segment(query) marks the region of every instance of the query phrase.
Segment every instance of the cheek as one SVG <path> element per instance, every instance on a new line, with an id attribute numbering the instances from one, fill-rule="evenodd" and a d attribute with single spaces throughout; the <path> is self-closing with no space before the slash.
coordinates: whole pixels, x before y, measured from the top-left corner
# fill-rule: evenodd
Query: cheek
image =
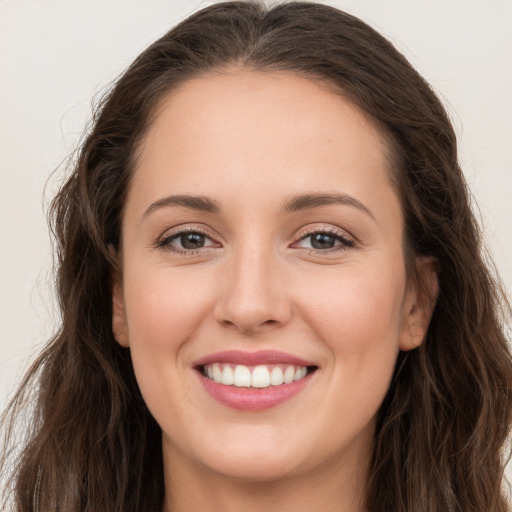
<path id="1" fill-rule="evenodd" d="M 317 331 L 325 345 L 329 348 L 334 363 L 328 376 L 332 384 L 325 403 L 336 403 L 337 412 L 333 420 L 332 429 L 342 437 L 350 433 L 357 433 L 362 425 L 370 425 L 380 407 L 389 388 L 399 350 L 399 333 L 401 325 L 403 296 L 406 280 L 401 278 L 400 267 L 394 273 L 391 268 L 381 267 L 379 272 L 375 272 L 372 268 L 346 273 L 340 281 L 340 286 L 331 286 L 331 291 L 320 306 L 326 311 L 315 325 Z M 328 410 L 324 410 L 324 415 L 333 414 Z"/>
<path id="2" fill-rule="evenodd" d="M 129 344 L 133 366 L 140 390 L 149 409 L 160 424 L 164 425 L 171 418 L 186 412 L 182 409 L 185 405 L 182 399 L 186 392 L 187 381 L 183 378 L 188 369 L 183 359 L 184 347 L 191 343 L 198 331 L 198 327 L 204 319 L 212 299 L 209 290 L 215 289 L 206 274 L 199 280 L 193 278 L 182 270 L 174 272 L 161 268 L 149 269 L 143 266 L 141 271 L 130 271 L 125 267 L 124 295 L 128 325 Z"/>
<path id="3" fill-rule="evenodd" d="M 180 348 L 189 342 L 203 320 L 212 301 L 211 294 L 215 287 L 208 280 L 208 275 L 203 273 L 199 280 L 182 271 L 171 272 L 167 269 L 146 269 L 139 273 L 125 273 L 130 277 L 125 280 L 124 289 L 130 348 L 136 370 L 145 371 L 145 367 L 150 368 L 162 367 L 171 360 L 179 363 Z"/>
<path id="4" fill-rule="evenodd" d="M 314 291 L 309 288 L 303 291 L 303 314 L 321 342 L 328 348 L 333 362 L 332 377 L 336 382 L 334 388 L 346 390 L 349 385 L 353 404 L 372 402 L 368 410 L 378 408 L 389 386 L 399 349 L 399 335 L 402 324 L 402 305 L 405 289 L 405 273 L 400 265 L 371 265 L 366 268 L 359 266 L 345 269 L 322 282 L 322 277 L 318 277 Z"/>
<path id="5" fill-rule="evenodd" d="M 311 320 L 334 348 L 356 352 L 364 348 L 364 345 L 376 343 L 398 334 L 402 317 L 402 304 L 405 291 L 405 280 L 403 268 L 398 265 L 368 265 L 367 269 L 360 266 L 347 266 L 340 272 L 329 274 L 318 273 L 311 281 L 315 283 L 315 287 L 304 287 L 301 294 L 304 314 L 309 315 Z"/>

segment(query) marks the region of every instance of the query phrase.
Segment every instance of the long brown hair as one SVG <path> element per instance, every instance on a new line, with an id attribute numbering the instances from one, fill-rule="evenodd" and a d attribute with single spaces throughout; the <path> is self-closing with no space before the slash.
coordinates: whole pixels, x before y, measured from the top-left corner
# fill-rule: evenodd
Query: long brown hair
<path id="1" fill-rule="evenodd" d="M 425 342 L 416 350 L 399 355 L 392 384 L 380 409 L 366 493 L 366 509 L 381 512 L 504 512 L 508 508 L 501 489 L 504 465 L 502 449 L 512 420 L 512 363 L 503 329 L 510 308 L 482 254 L 481 234 L 469 204 L 468 191 L 458 163 L 456 138 L 445 110 L 433 91 L 392 44 L 359 19 L 331 7 L 307 2 L 289 2 L 269 8 L 258 2 L 228 2 L 212 5 L 191 16 L 146 49 L 120 78 L 98 106 L 92 128 L 84 140 L 71 173 L 53 203 L 51 213 L 58 254 L 57 288 L 62 314 L 61 328 L 28 372 L 3 421 L 7 443 L 1 460 L 4 472 L 12 468 L 8 497 L 14 511 L 110 511 L 114 512 L 161 511 L 164 493 L 160 429 L 144 404 L 135 379 L 129 352 L 116 343 L 111 332 L 111 269 L 117 265 L 108 245 L 119 245 L 121 214 L 137 151 L 160 101 L 169 91 L 190 78 L 234 64 L 263 71 L 285 70 L 328 83 L 373 119 L 388 142 L 392 159 L 392 179 L 402 203 L 406 226 L 405 259 L 420 255 L 434 256 L 439 263 L 440 292 Z M 24 419 L 25 438 L 20 449 L 12 444 L 20 418 Z"/>

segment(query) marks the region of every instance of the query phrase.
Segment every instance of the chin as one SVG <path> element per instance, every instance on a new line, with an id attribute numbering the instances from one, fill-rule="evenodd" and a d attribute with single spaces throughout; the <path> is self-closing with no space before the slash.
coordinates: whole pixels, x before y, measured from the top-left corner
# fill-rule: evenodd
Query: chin
<path id="1" fill-rule="evenodd" d="M 236 480 L 248 482 L 271 482 L 296 475 L 304 465 L 304 461 L 297 456 L 297 450 L 292 453 L 277 449 L 269 450 L 268 443 L 263 451 L 257 446 L 251 447 L 245 446 L 238 449 L 233 446 L 229 450 L 215 451 L 207 453 L 203 452 L 200 462 L 214 473 Z"/>
<path id="2" fill-rule="evenodd" d="M 248 483 L 269 483 L 285 479 L 293 476 L 297 474 L 297 465 L 290 461 L 284 460 L 277 460 L 269 462 L 265 460 L 256 461 L 253 457 L 250 461 L 243 459 L 233 458 L 223 463 L 217 463 L 210 468 L 216 473 L 230 479 Z"/>

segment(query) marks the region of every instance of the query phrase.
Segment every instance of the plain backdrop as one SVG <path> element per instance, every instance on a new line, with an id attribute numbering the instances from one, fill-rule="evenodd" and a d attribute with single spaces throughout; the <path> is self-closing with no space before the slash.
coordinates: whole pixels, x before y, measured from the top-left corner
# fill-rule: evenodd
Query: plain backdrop
<path id="1" fill-rule="evenodd" d="M 50 239 L 45 216 L 49 201 L 65 174 L 61 164 L 75 147 L 91 114 L 91 100 L 100 96 L 141 50 L 179 21 L 197 9 L 213 2 L 173 0 L 132 1 L 84 0 L 47 1 L 0 0 L 0 406 L 1 410 L 37 351 L 56 329 L 59 315 L 55 307 Z M 512 1 L 432 0 L 372 1 L 329 1 L 333 5 L 361 17 L 390 38 L 442 97 L 459 135 L 461 163 L 480 211 L 488 243 L 506 288 L 512 291 Z"/>

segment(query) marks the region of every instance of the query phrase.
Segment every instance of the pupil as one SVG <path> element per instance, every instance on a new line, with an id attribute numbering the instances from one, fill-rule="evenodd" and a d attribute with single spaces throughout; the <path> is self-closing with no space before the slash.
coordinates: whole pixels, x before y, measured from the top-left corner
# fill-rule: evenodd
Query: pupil
<path id="1" fill-rule="evenodd" d="M 334 237 L 328 234 L 322 233 L 318 233 L 312 236 L 312 247 L 316 249 L 327 249 L 333 247 L 335 242 Z"/>
<path id="2" fill-rule="evenodd" d="M 202 247 L 204 244 L 204 235 L 197 233 L 188 233 L 181 236 L 181 242 L 182 246 L 186 249 L 196 249 Z"/>

